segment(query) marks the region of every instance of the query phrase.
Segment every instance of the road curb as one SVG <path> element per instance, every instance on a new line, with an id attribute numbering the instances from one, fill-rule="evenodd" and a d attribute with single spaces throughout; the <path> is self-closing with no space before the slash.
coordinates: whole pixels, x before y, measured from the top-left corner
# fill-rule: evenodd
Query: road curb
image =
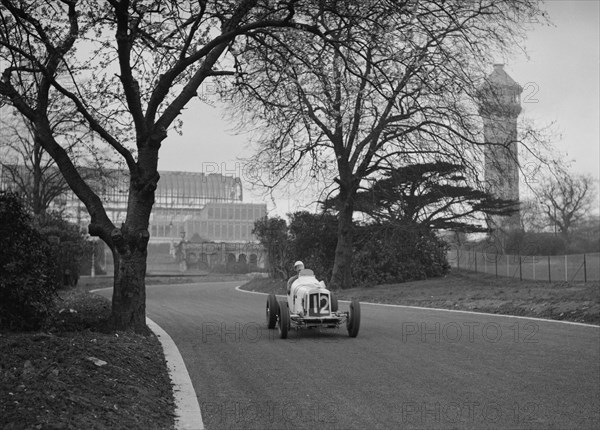
<path id="1" fill-rule="evenodd" d="M 545 322 L 549 322 L 567 324 L 588 327 L 600 328 L 598 325 L 574 322 L 568 321 L 548 319 L 524 316 L 519 316 L 503 314 L 499 314 L 480 312 L 463 310 L 459 310 L 439 308 L 432 308 L 404 305 L 389 304 L 365 302 L 360 301 L 361 305 L 368 305 L 390 307 L 415 309 L 420 310 L 433 310 L 446 312 L 463 313 L 471 314 L 475 315 L 494 316 L 523 319 Z M 268 295 L 268 293 L 250 291 L 241 289 L 241 286 L 234 287 L 237 291 L 252 294 L 257 294 Z M 340 302 L 349 303 L 347 300 L 337 300 Z M 285 297 L 282 294 L 281 297 Z"/>
<path id="2" fill-rule="evenodd" d="M 173 385 L 173 392 L 175 403 L 175 428 L 179 430 L 204 430 L 204 426 L 196 394 L 183 359 L 176 345 L 170 336 L 157 324 L 149 318 L 146 318 L 146 323 L 152 332 L 156 335 L 162 346 L 164 353 L 169 375 Z"/>

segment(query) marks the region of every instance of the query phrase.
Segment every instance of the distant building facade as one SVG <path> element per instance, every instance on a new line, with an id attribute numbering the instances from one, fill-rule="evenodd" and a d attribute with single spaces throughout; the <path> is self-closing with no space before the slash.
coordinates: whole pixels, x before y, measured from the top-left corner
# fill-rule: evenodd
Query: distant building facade
<path id="1" fill-rule="evenodd" d="M 219 254 L 218 258 L 214 256 L 205 260 L 211 264 L 230 263 L 235 257 L 235 262 L 251 262 L 260 266 L 264 265 L 264 255 L 256 237 L 252 232 L 255 220 L 267 215 L 267 204 L 244 203 L 241 178 L 213 173 L 209 174 L 190 172 L 160 171 L 160 178 L 155 194 L 155 201 L 149 222 L 150 241 L 149 246 L 169 243 L 170 251 L 174 256 L 180 242 L 208 243 L 209 254 Z M 99 196 L 111 221 L 118 226 L 126 219 L 129 174 L 118 170 L 112 170 L 104 173 L 102 178 L 92 181 L 88 181 Z M 70 191 L 54 200 L 50 209 L 60 210 L 65 218 L 87 230 L 90 218 L 86 208 L 73 192 Z M 10 179 L 0 171 L 0 189 L 11 189 Z"/>
<path id="2" fill-rule="evenodd" d="M 243 203 L 241 179 L 217 174 L 210 174 L 166 171 L 159 172 L 161 176 L 155 195 L 155 203 L 150 219 L 150 229 L 151 239 L 155 242 L 167 242 L 183 236 L 186 240 L 234 243 L 245 242 L 258 242 L 252 231 L 254 222 L 267 214 L 266 204 Z"/>

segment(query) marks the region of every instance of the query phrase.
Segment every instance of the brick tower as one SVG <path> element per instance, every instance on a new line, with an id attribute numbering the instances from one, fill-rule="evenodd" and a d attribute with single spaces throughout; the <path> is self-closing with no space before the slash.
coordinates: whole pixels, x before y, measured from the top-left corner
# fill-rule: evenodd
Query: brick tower
<path id="1" fill-rule="evenodd" d="M 521 111 L 520 95 L 524 89 L 505 72 L 503 64 L 494 64 L 494 70 L 488 77 L 480 89 L 479 112 L 482 117 L 484 126 L 485 150 L 485 180 L 487 188 L 495 197 L 519 201 L 519 169 L 517 139 L 517 118 Z M 492 216 L 488 221 L 489 226 L 496 232 L 505 234 L 513 230 L 520 229 L 520 214 L 518 211 L 510 216 Z"/>

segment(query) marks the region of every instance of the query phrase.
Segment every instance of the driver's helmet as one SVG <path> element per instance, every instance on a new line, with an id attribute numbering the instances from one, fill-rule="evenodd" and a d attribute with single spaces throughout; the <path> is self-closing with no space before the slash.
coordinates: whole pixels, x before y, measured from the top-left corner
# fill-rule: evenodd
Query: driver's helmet
<path id="1" fill-rule="evenodd" d="M 300 271 L 300 270 L 304 269 L 304 265 L 302 261 L 296 261 L 294 264 L 294 268 L 296 271 Z"/>

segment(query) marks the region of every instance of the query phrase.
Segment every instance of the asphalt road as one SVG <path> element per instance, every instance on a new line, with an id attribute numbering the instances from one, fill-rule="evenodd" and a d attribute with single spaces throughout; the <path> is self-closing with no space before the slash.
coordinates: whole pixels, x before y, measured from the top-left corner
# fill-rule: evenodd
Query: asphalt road
<path id="1" fill-rule="evenodd" d="M 235 291 L 236 282 L 166 286 L 149 286 L 147 290 L 147 315 L 169 333 L 181 352 L 195 389 L 206 429 L 452 429 L 600 429 L 600 328 L 505 317 L 362 304 L 361 332 L 357 338 L 349 338 L 345 329 L 322 332 L 292 332 L 287 340 L 278 339 L 276 330 L 267 330 L 264 315 L 266 296 Z M 340 309 L 345 310 L 349 304 L 341 302 Z"/>

